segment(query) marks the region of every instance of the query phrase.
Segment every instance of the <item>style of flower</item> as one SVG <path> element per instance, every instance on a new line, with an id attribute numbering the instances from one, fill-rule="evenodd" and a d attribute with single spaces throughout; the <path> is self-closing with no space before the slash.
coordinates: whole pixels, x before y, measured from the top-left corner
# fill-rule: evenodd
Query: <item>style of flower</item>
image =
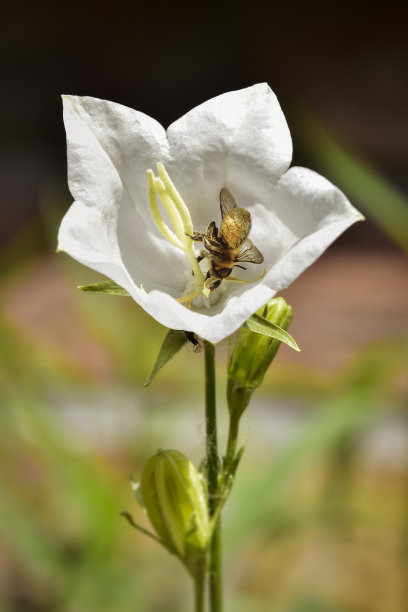
<path id="1" fill-rule="evenodd" d="M 114 103 L 89 97 L 64 96 L 64 118 L 67 136 L 69 188 L 75 200 L 63 219 L 59 232 L 58 247 L 80 262 L 105 275 L 124 288 L 143 309 L 165 326 L 193 332 L 211 342 L 217 342 L 234 332 L 257 310 L 304 271 L 347 228 L 362 217 L 340 190 L 315 172 L 301 167 L 291 167 L 292 145 L 289 129 L 276 97 L 266 83 L 218 96 L 198 106 L 172 124 L 167 130 L 147 115 Z M 204 288 L 207 258 L 198 264 L 196 258 L 203 246 L 188 237 L 194 232 L 203 232 L 213 220 L 218 228 L 221 221 L 219 194 L 224 186 L 233 194 L 238 206 L 250 212 L 252 223 L 250 238 L 265 257 L 261 267 L 250 262 L 233 274 L 243 283 L 226 279 L 213 291 Z"/>

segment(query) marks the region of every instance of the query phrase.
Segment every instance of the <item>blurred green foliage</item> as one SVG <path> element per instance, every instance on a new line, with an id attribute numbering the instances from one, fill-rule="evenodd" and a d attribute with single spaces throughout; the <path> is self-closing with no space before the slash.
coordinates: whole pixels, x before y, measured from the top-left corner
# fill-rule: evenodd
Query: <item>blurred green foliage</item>
<path id="1" fill-rule="evenodd" d="M 298 109 L 297 113 L 300 126 L 299 134 L 302 150 L 314 163 L 322 174 L 331 180 L 343 190 L 354 204 L 398 245 L 408 253 L 408 199 L 368 163 L 364 161 L 348 147 L 339 143 L 327 130 L 310 111 L 304 107 Z"/>

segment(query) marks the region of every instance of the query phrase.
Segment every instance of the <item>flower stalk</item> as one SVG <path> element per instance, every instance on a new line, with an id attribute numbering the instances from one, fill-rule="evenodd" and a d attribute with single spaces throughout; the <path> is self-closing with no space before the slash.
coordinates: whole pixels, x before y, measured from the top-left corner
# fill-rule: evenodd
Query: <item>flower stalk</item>
<path id="1" fill-rule="evenodd" d="M 195 612 L 205 612 L 205 597 L 206 575 L 206 570 L 205 566 L 200 570 L 202 571 L 198 571 L 194 577 L 194 608 Z"/>
<path id="2" fill-rule="evenodd" d="M 220 501 L 219 496 L 218 478 L 219 462 L 217 444 L 217 427 L 215 381 L 215 346 L 205 340 L 204 344 L 205 358 L 205 399 L 206 421 L 206 453 L 208 488 L 208 504 L 210 516 L 215 518 Z M 219 516 L 215 524 L 211 541 L 210 550 L 209 577 L 209 596 L 211 612 L 222 612 L 222 557 L 221 524 Z"/>

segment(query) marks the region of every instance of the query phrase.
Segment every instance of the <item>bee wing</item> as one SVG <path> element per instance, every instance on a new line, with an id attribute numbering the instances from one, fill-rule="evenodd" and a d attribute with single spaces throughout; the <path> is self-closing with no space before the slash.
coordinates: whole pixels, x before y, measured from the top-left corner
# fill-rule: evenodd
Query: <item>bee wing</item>
<path id="1" fill-rule="evenodd" d="M 220 193 L 220 206 L 222 219 L 227 212 L 236 207 L 236 203 L 234 198 L 228 189 L 222 186 Z"/>
<path id="2" fill-rule="evenodd" d="M 264 260 L 262 253 L 254 246 L 251 240 L 248 237 L 242 244 L 238 253 L 235 258 L 235 261 L 240 262 L 262 263 Z"/>

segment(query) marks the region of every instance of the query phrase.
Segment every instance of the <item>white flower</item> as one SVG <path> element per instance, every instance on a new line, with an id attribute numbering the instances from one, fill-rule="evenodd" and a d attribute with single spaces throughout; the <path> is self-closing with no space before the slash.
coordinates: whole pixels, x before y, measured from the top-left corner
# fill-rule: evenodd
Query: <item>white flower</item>
<path id="1" fill-rule="evenodd" d="M 70 190 L 75 200 L 61 223 L 58 247 L 80 262 L 105 275 L 124 288 L 143 309 L 168 328 L 189 330 L 212 342 L 217 342 L 235 331 L 252 314 L 314 262 L 336 237 L 362 216 L 336 187 L 313 171 L 298 167 L 289 168 L 292 152 L 290 133 L 277 99 L 267 84 L 258 84 L 249 88 L 220 95 L 193 109 L 165 130 L 158 122 L 143 113 L 106 101 L 88 97 L 64 96 L 64 116 L 68 146 L 68 177 Z M 149 184 L 147 170 L 156 168 L 158 163 L 163 164 L 191 214 L 194 231 L 205 231 L 211 221 L 220 226 L 219 192 L 224 185 L 230 190 L 239 206 L 249 211 L 252 219 L 250 238 L 264 256 L 264 265 L 246 264 L 247 271 L 238 269 L 240 278 L 250 280 L 259 277 L 265 266 L 265 275 L 251 285 L 225 280 L 207 299 L 204 295 L 189 308 L 177 300 L 186 294 L 193 278 L 191 260 L 182 249 L 168 240 L 160 233 L 149 209 Z"/>

